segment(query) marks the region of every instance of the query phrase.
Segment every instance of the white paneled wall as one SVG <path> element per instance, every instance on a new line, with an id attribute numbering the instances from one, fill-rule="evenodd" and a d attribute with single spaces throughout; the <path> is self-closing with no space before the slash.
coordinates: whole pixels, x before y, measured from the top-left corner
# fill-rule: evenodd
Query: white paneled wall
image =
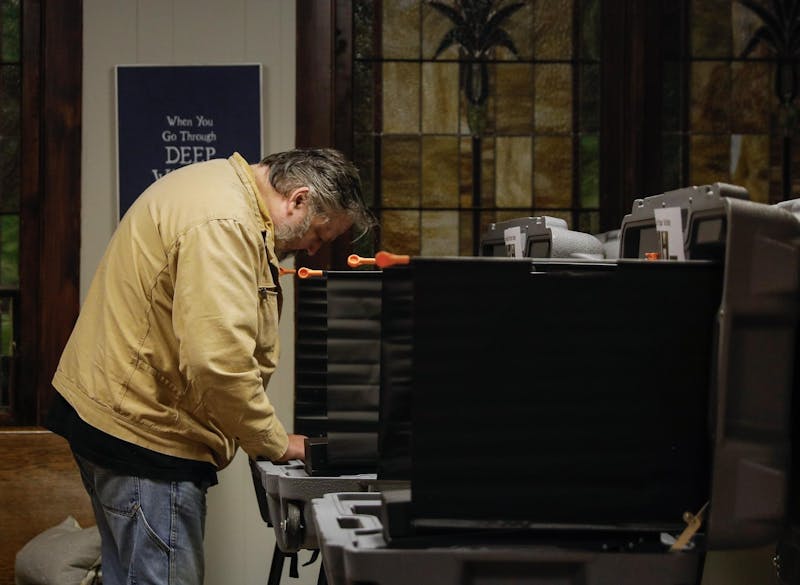
<path id="1" fill-rule="evenodd" d="M 85 297 L 88 286 L 116 223 L 116 150 L 114 66 L 126 64 L 163 64 L 186 65 L 236 63 L 262 63 L 263 91 L 262 149 L 265 154 L 294 146 L 295 94 L 295 0 L 84 0 L 83 79 L 81 298 Z M 209 491 L 206 536 L 206 585 L 262 585 L 266 582 L 274 541 L 273 531 L 260 519 L 246 457 L 241 452 L 228 469 L 220 473 L 220 484 Z M 293 306 L 286 302 L 281 327 L 282 363 L 269 386 L 269 395 L 286 426 L 291 428 L 293 379 Z M 301 580 L 290 580 L 298 585 L 316 583 L 318 563 L 311 567 L 301 567 Z M 284 283 L 287 300 L 293 298 L 290 279 Z M 288 583 L 288 561 L 283 575 Z"/>

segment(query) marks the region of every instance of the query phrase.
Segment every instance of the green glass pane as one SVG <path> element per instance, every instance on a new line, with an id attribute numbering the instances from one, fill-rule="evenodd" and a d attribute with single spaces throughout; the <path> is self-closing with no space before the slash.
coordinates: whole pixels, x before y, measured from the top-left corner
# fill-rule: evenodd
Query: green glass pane
<path id="1" fill-rule="evenodd" d="M 362 184 L 362 190 L 365 201 L 369 207 L 374 206 L 376 199 L 376 186 L 374 176 L 375 154 L 374 149 L 375 137 L 371 134 L 362 134 L 358 133 L 354 135 L 353 153 L 353 159 L 354 163 L 358 169 Z"/>
<path id="2" fill-rule="evenodd" d="M 664 63 L 663 75 L 664 90 L 663 91 L 663 118 L 664 130 L 668 132 L 676 132 L 682 130 L 683 122 L 683 96 L 682 67 L 680 63 L 673 61 L 668 61 Z"/>
<path id="3" fill-rule="evenodd" d="M 363 58 L 368 58 L 375 55 L 374 29 L 373 26 L 375 19 L 374 9 L 375 5 L 374 0 L 354 0 L 353 5 L 354 49 L 354 56 L 356 59 Z"/>
<path id="4" fill-rule="evenodd" d="M 1 13 L 2 21 L 2 27 L 0 31 L 2 35 L 0 50 L 2 50 L 2 62 L 18 62 L 20 58 L 20 0 L 2 0 L 2 9 Z"/>
<path id="5" fill-rule="evenodd" d="M 0 355 L 7 356 L 12 355 L 13 351 L 14 332 L 13 323 L 13 299 L 10 297 L 5 297 L 0 300 Z"/>
<path id="6" fill-rule="evenodd" d="M 0 217 L 0 285 L 5 286 L 17 286 L 19 283 L 19 217 L 16 215 L 5 215 Z"/>
<path id="7" fill-rule="evenodd" d="M 600 4 L 600 0 L 579 0 L 579 6 L 581 23 L 580 54 L 581 58 L 585 59 L 598 60 L 600 56 L 601 37 Z"/>
<path id="8" fill-rule="evenodd" d="M 580 127 L 582 132 L 595 132 L 599 130 L 600 122 L 600 65 L 585 65 L 580 68 Z"/>
<path id="9" fill-rule="evenodd" d="M 596 234 L 600 233 L 599 211 L 594 211 L 592 212 L 583 212 L 578 214 L 578 226 L 577 231 L 584 232 L 582 233 Z"/>
<path id="10" fill-rule="evenodd" d="M 20 82 L 20 67 L 15 65 L 0 66 L 0 211 L 9 212 L 17 211 L 19 207 L 20 189 Z"/>
<path id="11" fill-rule="evenodd" d="M 599 208 L 599 136 L 595 135 L 581 136 L 580 143 L 580 166 L 579 170 L 580 176 L 580 206 L 583 208 Z"/>
<path id="12" fill-rule="evenodd" d="M 664 191 L 674 190 L 686 186 L 682 169 L 683 151 L 683 139 L 681 135 L 671 134 L 665 134 L 662 140 L 662 186 Z"/>
<path id="13" fill-rule="evenodd" d="M 374 69 L 376 66 L 374 62 L 355 61 L 353 65 L 353 124 L 355 132 L 372 132 L 374 128 L 375 111 L 374 107 L 375 83 Z"/>

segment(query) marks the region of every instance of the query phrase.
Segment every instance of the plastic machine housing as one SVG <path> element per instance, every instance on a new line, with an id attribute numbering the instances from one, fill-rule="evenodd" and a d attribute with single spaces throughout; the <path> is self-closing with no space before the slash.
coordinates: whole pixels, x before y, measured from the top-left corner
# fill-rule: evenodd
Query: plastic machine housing
<path id="1" fill-rule="evenodd" d="M 717 183 L 705 186 L 682 189 L 635 201 L 632 210 L 622 221 L 621 248 L 624 257 L 641 257 L 645 252 L 656 250 L 652 235 L 654 229 L 653 208 L 679 206 L 685 218 L 685 252 L 688 259 L 715 259 L 724 263 L 723 293 L 716 320 L 716 341 L 709 409 L 712 477 L 707 535 L 708 548 L 731 548 L 774 542 L 786 520 L 791 439 L 790 417 L 795 378 L 800 223 L 788 209 L 747 201 L 747 192 L 740 187 Z"/>
<path id="2" fill-rule="evenodd" d="M 686 575 L 697 569 L 698 557 L 690 553 L 650 555 L 660 535 L 680 529 L 680 511 L 697 512 L 707 502 L 707 519 L 695 542 L 700 550 L 756 546 L 775 542 L 787 522 L 791 432 L 790 416 L 795 380 L 800 223 L 788 209 L 749 202 L 742 188 L 718 184 L 678 190 L 636 201 L 621 225 L 621 259 L 612 261 L 417 258 L 408 266 L 387 269 L 383 277 L 410 300 L 401 315 L 401 339 L 412 339 L 404 385 L 413 415 L 406 442 L 412 479 L 409 505 L 400 514 L 381 503 L 379 527 L 361 531 L 333 495 L 314 501 L 315 515 L 327 563 L 326 544 L 344 547 L 349 558 L 348 579 L 381 555 L 403 554 L 407 566 L 416 558 L 425 570 L 435 569 L 438 557 L 419 538 L 439 538 L 460 559 L 460 583 L 470 571 L 488 571 L 499 578 L 514 558 L 522 563 L 524 575 L 548 583 L 640 583 L 642 575 L 661 575 L 668 584 L 691 583 Z M 657 250 L 653 209 L 678 206 L 683 211 L 686 261 L 644 261 L 644 253 Z M 529 535 L 539 558 L 531 561 L 513 545 L 495 552 L 509 557 L 502 563 L 458 545 L 463 529 Z M 562 463 L 565 446 L 589 471 Z M 609 563 L 618 567 L 614 581 L 601 577 Z M 321 521 L 338 505 L 341 516 L 335 523 Z M 610 400 L 591 396 L 593 379 Z M 374 582 L 393 584 L 388 561 L 384 562 L 385 577 Z M 498 473 L 490 474 L 475 461 L 491 461 Z M 602 317 L 591 317 L 592 310 L 613 315 L 601 328 Z M 524 301 L 531 304 L 527 317 L 520 317 Z M 490 434 L 505 429 L 500 445 Z M 460 453 L 462 441 L 478 451 Z M 597 424 L 595 436 L 585 430 L 586 423 Z M 628 541 L 630 553 L 613 548 Z M 346 582 L 329 572 L 331 584 Z M 592 367 L 581 373 L 587 354 Z M 579 455 L 582 448 L 599 459 Z M 576 311 L 593 325 L 585 327 Z M 545 479 L 544 486 L 524 481 Z M 543 408 L 534 419 L 525 415 Z M 569 498 L 558 495 L 567 486 Z"/>
<path id="3" fill-rule="evenodd" d="M 524 240 L 523 257 L 538 258 L 603 257 L 604 252 L 602 243 L 594 236 L 585 233 L 569 230 L 565 220 L 548 216 L 518 218 L 490 224 L 486 232 L 482 234 L 480 247 L 481 256 L 496 257 L 514 257 L 506 246 L 505 231 L 518 228 Z"/>

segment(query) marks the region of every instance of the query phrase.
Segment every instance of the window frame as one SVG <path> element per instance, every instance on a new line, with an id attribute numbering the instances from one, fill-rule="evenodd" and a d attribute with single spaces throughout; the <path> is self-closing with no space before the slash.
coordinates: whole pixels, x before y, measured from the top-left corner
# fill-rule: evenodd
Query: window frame
<path id="1" fill-rule="evenodd" d="M 54 392 L 50 382 L 79 311 L 79 291 L 81 179 L 82 0 L 61 0 L 54 2 L 39 0 L 20 0 L 22 12 L 21 39 L 22 82 L 21 115 L 20 273 L 16 365 L 16 380 L 12 388 L 9 409 L 0 412 L 0 427 L 41 425 Z"/>

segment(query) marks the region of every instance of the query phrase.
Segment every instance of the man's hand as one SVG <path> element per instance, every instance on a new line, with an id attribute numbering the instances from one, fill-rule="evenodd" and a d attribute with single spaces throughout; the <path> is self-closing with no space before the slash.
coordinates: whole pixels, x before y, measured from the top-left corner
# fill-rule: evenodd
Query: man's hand
<path id="1" fill-rule="evenodd" d="M 305 460 L 305 451 L 304 442 L 307 437 L 303 435 L 290 434 L 288 435 L 289 443 L 286 452 L 276 461 L 280 462 L 284 462 L 295 459 Z"/>

